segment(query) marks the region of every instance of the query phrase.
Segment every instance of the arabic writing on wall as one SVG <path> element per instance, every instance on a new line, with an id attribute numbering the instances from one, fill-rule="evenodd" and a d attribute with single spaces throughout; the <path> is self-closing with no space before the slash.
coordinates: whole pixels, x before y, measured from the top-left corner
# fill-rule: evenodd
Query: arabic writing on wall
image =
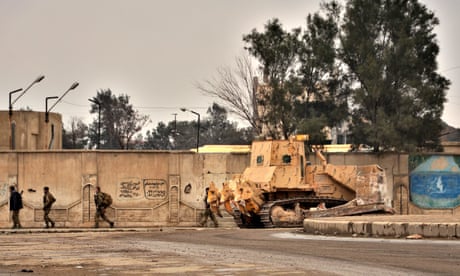
<path id="1" fill-rule="evenodd" d="M 118 199 L 139 199 L 143 198 L 151 200 L 158 200 L 165 199 L 167 195 L 167 185 L 165 180 L 159 179 L 144 179 L 132 178 L 128 178 L 120 181 L 118 187 Z"/>

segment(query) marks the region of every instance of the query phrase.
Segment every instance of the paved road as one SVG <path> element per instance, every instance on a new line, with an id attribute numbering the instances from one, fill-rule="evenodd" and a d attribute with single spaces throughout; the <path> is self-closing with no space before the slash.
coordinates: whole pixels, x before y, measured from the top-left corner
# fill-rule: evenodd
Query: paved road
<path id="1" fill-rule="evenodd" d="M 0 275 L 24 275 L 25 271 L 33 271 L 33 275 L 124 275 L 128 274 L 143 275 L 162 275 L 175 274 L 198 275 L 380 275 L 457 275 L 460 268 L 460 240 L 408 240 L 361 238 L 343 238 L 306 235 L 299 229 L 171 229 L 135 230 L 127 230 L 111 229 L 105 232 L 81 231 L 71 232 L 38 232 L 4 233 L 0 234 Z"/>

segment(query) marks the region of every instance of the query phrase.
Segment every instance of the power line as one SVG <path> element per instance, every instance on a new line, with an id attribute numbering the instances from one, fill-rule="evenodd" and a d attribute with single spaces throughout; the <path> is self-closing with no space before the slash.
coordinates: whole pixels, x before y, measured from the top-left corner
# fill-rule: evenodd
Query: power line
<path id="1" fill-rule="evenodd" d="M 89 107 L 89 105 L 87 105 L 77 104 L 66 101 L 63 100 L 62 102 L 73 106 L 84 107 Z"/>
<path id="2" fill-rule="evenodd" d="M 179 106 L 174 107 L 162 106 L 133 106 L 133 108 L 140 109 L 153 109 L 151 110 L 157 109 L 174 110 L 178 110 L 184 106 L 179 107 Z M 78 104 L 66 101 L 62 101 L 62 102 L 73 106 L 84 107 L 89 107 L 89 105 Z M 187 106 L 187 108 L 194 109 L 207 109 L 208 107 L 189 106 Z"/>
<path id="3" fill-rule="evenodd" d="M 455 66 L 448 68 L 444 70 L 439 71 L 441 72 L 445 72 L 455 70 L 460 69 L 460 65 L 456 65 L 458 66 Z"/>
<path id="4" fill-rule="evenodd" d="M 178 107 L 174 107 L 156 106 L 149 107 L 143 106 L 134 106 L 135 108 L 144 109 L 163 109 L 174 110 L 178 110 L 184 106 Z M 209 107 L 199 107 L 187 106 L 187 108 L 194 109 L 206 109 Z"/>

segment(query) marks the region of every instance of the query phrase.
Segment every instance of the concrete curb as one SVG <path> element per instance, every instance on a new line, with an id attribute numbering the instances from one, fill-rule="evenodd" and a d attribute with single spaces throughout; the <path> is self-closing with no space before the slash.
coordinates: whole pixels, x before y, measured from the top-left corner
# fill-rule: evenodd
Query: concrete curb
<path id="1" fill-rule="evenodd" d="M 383 221 L 361 220 L 345 220 L 342 218 L 336 221 L 320 219 L 305 219 L 303 223 L 304 232 L 313 234 L 336 235 L 355 235 L 377 237 L 388 237 L 397 238 L 406 237 L 417 234 L 427 238 L 444 238 L 449 239 L 460 238 L 460 223 L 452 222 L 436 223 L 408 221 Z"/>
<path id="2" fill-rule="evenodd" d="M 223 227 L 216 228 L 212 227 L 166 227 L 144 228 L 118 228 L 113 228 L 51 228 L 47 229 L 39 228 L 32 228 L 10 229 L 0 229 L 0 235 L 18 234 L 45 233 L 75 233 L 98 232 L 109 232 L 113 233 L 118 232 L 166 232 L 186 230 L 192 230 L 199 231 L 221 229 L 232 229 L 230 226 L 229 228 Z"/>

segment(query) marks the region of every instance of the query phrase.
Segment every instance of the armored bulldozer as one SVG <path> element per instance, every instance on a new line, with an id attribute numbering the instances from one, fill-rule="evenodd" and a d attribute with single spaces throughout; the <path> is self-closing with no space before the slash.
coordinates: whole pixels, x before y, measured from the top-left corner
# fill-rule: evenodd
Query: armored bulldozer
<path id="1" fill-rule="evenodd" d="M 235 222 L 241 227 L 300 227 L 306 217 L 312 217 L 354 215 L 372 212 L 391 212 L 391 208 L 384 202 L 391 202 L 385 198 L 386 184 L 385 171 L 377 165 L 358 166 L 348 165 L 336 165 L 328 164 L 319 150 L 315 151 L 318 160 L 314 166 L 306 158 L 304 138 L 298 136 L 287 140 L 253 141 L 251 149 L 250 166 L 244 170 L 243 174 L 235 176 L 232 180 L 222 184 L 222 189 L 218 190 L 215 184 L 211 182 L 208 199 L 216 213 L 220 204 L 224 205 L 226 210 L 235 217 Z"/>

